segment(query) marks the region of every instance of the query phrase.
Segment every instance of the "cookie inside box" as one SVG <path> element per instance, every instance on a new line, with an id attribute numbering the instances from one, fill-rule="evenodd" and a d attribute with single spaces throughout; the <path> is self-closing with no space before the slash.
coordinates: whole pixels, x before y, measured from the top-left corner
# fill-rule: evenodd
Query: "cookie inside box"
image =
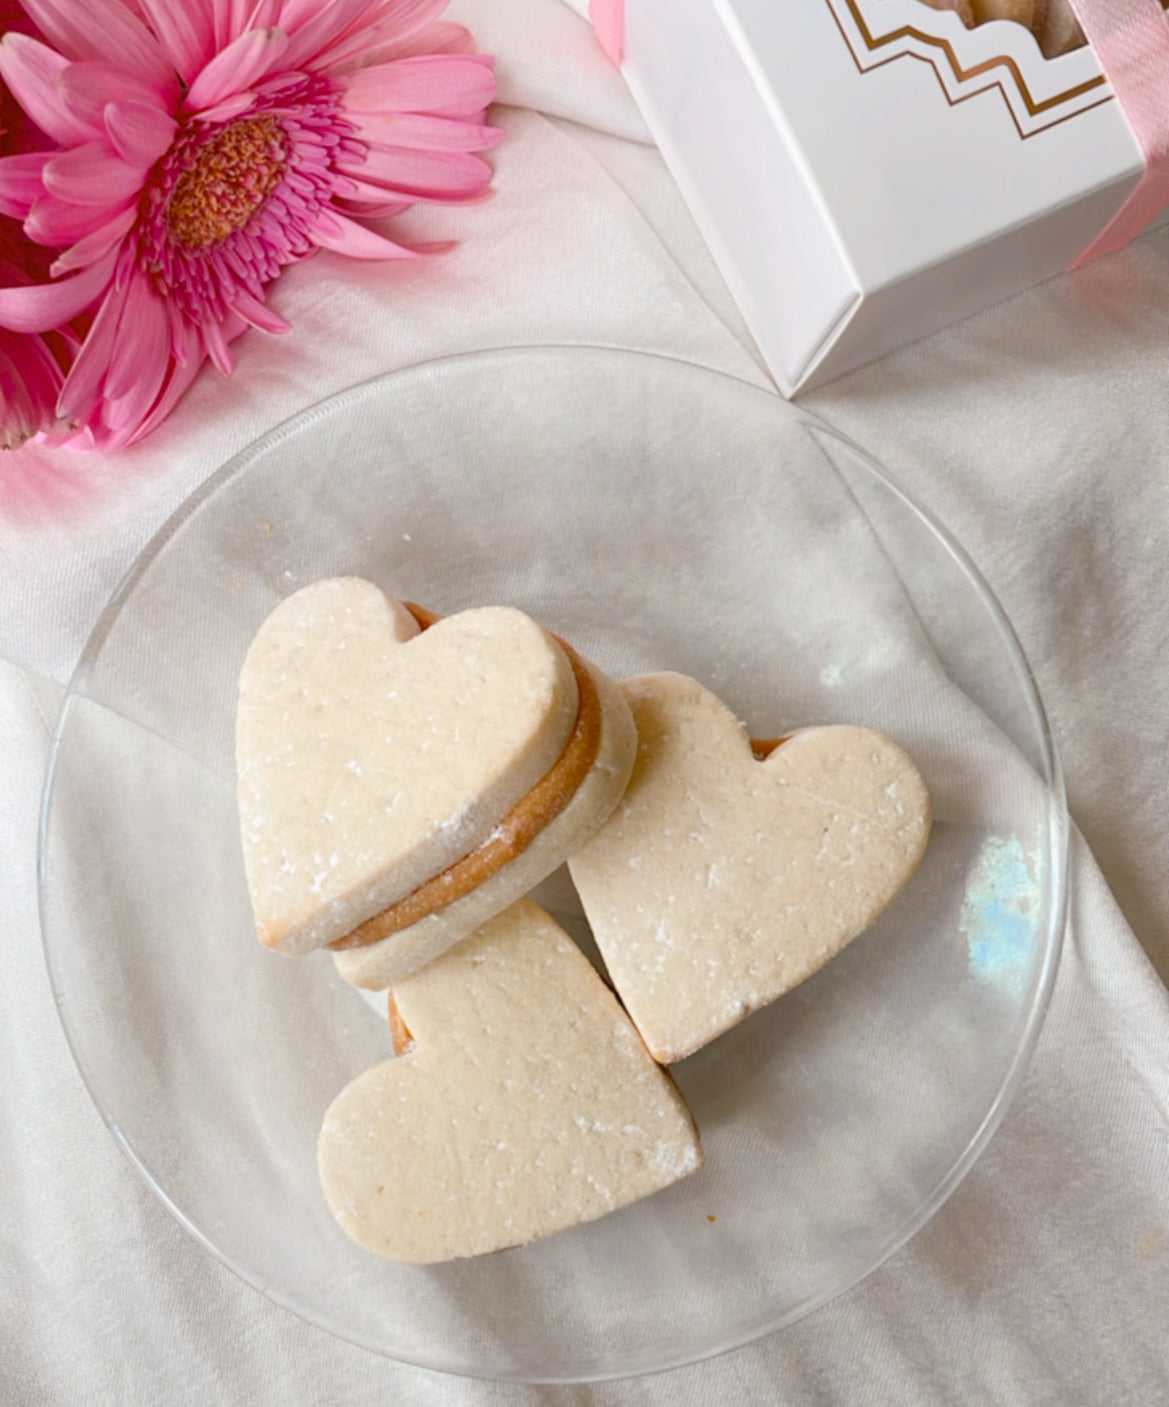
<path id="1" fill-rule="evenodd" d="M 989 23 L 1004 22 L 1016 24 L 1026 29 L 1032 34 L 1045 58 L 1056 58 L 1083 46 L 1086 40 L 1070 0 L 918 0 L 935 11 L 955 13 L 967 29 Z"/>

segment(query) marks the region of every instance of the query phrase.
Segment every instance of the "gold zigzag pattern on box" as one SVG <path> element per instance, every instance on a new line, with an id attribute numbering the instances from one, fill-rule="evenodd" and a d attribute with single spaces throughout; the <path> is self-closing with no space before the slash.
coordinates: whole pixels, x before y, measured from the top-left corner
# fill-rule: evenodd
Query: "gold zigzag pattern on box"
<path id="1" fill-rule="evenodd" d="M 903 24 L 879 33 L 863 13 L 861 0 L 826 0 L 830 11 L 860 72 L 867 72 L 904 58 L 922 61 L 933 69 L 948 105 L 956 106 L 982 94 L 999 90 L 1021 139 L 1026 140 L 1085 111 L 1115 99 L 1105 77 L 1099 74 L 1066 88 L 1038 97 L 1015 58 L 1004 53 L 975 63 L 965 62 L 949 38 L 932 34 L 915 25 Z M 1169 8 L 1169 0 L 1160 0 L 1164 8 Z"/>

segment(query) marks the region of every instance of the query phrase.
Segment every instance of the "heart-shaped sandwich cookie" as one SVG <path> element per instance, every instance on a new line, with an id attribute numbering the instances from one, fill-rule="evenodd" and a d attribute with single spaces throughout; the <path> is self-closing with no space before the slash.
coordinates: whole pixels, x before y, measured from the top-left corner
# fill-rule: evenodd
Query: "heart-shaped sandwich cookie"
<path id="1" fill-rule="evenodd" d="M 830 726 L 800 730 L 759 760 L 743 727 L 715 695 L 685 676 L 665 672 L 624 681 L 640 735 L 638 758 L 625 797 L 598 835 L 568 862 L 571 874 L 614 985 L 655 1059 L 678 1061 L 812 974 L 866 927 L 897 896 L 922 859 L 930 828 L 930 803 L 924 783 L 909 757 L 888 739 L 865 728 Z"/>
<path id="2" fill-rule="evenodd" d="M 523 899 L 451 950 L 391 989 L 391 1023 L 401 1055 L 363 1072 L 340 1093 L 324 1117 L 318 1144 L 318 1167 L 325 1200 L 345 1232 L 361 1246 L 388 1259 L 416 1263 L 436 1262 L 511 1247 L 595 1219 L 673 1183 L 701 1166 L 701 1148 L 692 1120 L 672 1080 L 652 1061 L 636 1031 L 583 954 L 544 911 Z"/>
<path id="3" fill-rule="evenodd" d="M 343 975 L 360 986 L 383 987 L 454 944 L 545 877 L 604 820 L 619 797 L 632 764 L 637 739 L 628 706 L 619 688 L 521 612 L 504 606 L 474 609 L 437 621 L 355 577 L 317 581 L 282 602 L 259 628 L 241 672 L 236 734 L 238 789 L 245 866 L 258 935 L 265 944 L 294 955 L 331 945 Z"/>

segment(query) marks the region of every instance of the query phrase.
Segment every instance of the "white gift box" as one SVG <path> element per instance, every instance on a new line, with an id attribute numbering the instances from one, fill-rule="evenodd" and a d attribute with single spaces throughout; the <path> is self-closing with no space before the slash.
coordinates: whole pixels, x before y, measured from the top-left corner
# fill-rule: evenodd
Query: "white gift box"
<path id="1" fill-rule="evenodd" d="M 1024 26 L 998 21 L 967 30 L 953 12 L 935 11 L 916 0 L 624 0 L 624 4 L 593 0 L 592 14 L 601 40 L 616 59 L 784 394 L 818 385 L 1067 268 L 1119 210 L 1144 171 L 1142 153 L 1091 48 L 1047 60 Z"/>

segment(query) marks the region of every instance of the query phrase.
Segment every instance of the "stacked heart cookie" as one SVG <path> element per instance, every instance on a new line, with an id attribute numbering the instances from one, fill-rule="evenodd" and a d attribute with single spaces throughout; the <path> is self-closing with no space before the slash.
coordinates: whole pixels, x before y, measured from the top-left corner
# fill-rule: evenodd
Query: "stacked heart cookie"
<path id="1" fill-rule="evenodd" d="M 734 715 L 698 682 L 671 673 L 615 682 L 519 610 L 476 608 L 440 620 L 353 577 L 318 582 L 286 599 L 261 626 L 241 670 L 236 746 L 244 863 L 260 942 L 294 956 L 326 947 L 347 982 L 388 993 L 394 1055 L 343 1089 L 324 1117 L 317 1157 L 325 1200 L 356 1242 L 389 1259 L 426 1262 L 502 1249 L 587 1221 L 670 1185 L 702 1164 L 700 1136 L 664 1065 L 682 1059 L 809 976 L 873 921 L 908 881 L 924 853 L 930 822 L 929 796 L 911 760 L 889 740 L 862 727 L 809 727 L 774 745 L 753 745 Z M 566 860 L 616 996 L 558 925 L 524 895 Z"/>
<path id="2" fill-rule="evenodd" d="M 1054 58 L 1080 47 L 1085 43 L 1085 37 L 1069 0 L 923 0 L 930 8 L 956 12 L 968 28 L 995 20 L 1006 20 L 1024 25 L 1035 37 L 1045 57 Z"/>
<path id="3" fill-rule="evenodd" d="M 285 600 L 266 620 L 248 652 L 241 675 L 236 735 L 237 767 L 245 865 L 261 942 L 291 955 L 330 946 L 344 978 L 380 990 L 435 957 L 544 879 L 605 819 L 624 790 L 637 740 L 628 706 L 615 684 L 520 612 L 503 607 L 470 610 L 438 623 L 357 578 L 317 582 Z"/>

